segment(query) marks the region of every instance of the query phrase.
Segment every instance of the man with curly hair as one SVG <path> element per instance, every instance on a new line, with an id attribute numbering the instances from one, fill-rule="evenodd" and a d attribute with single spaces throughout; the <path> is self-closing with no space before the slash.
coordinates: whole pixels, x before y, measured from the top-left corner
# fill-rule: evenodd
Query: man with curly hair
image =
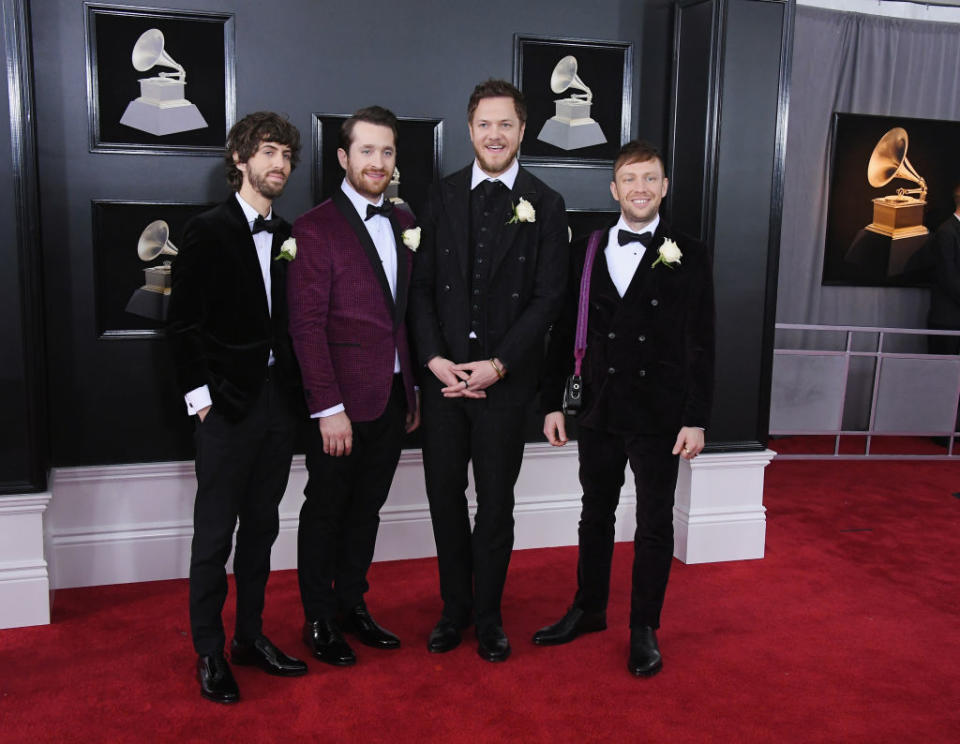
<path id="1" fill-rule="evenodd" d="M 262 613 L 272 545 L 279 531 L 278 505 L 286 488 L 301 405 L 300 378 L 287 328 L 286 277 L 287 261 L 281 260 L 281 246 L 290 235 L 290 226 L 272 212 L 272 201 L 281 194 L 299 155 L 300 133 L 287 119 L 268 111 L 246 115 L 230 131 L 225 149 L 227 180 L 234 192 L 222 204 L 189 221 L 174 267 L 167 328 L 179 382 L 189 414 L 197 416 L 195 434 L 197 487 L 190 569 L 190 618 L 193 643 L 198 656 L 198 675 L 203 697 L 221 703 L 237 702 L 240 693 L 224 656 L 225 635 L 221 615 L 227 594 L 226 564 L 238 522 L 234 567 L 237 599 L 236 622 L 230 657 L 234 664 L 253 665 L 277 676 L 295 676 L 307 673 L 306 664 L 283 653 L 262 634 Z"/>

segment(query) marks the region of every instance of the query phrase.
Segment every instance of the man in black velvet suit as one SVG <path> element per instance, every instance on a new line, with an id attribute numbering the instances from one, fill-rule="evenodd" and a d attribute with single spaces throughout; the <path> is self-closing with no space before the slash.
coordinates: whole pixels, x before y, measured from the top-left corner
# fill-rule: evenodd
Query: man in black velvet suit
<path id="1" fill-rule="evenodd" d="M 237 595 L 236 622 L 230 660 L 236 664 L 255 665 L 274 675 L 294 676 L 306 673 L 306 664 L 282 653 L 261 633 L 264 593 L 270 569 L 270 551 L 279 529 L 278 505 L 287 485 L 297 423 L 302 410 L 299 374 L 287 328 L 286 272 L 290 246 L 281 255 L 281 247 L 290 235 L 290 226 L 272 213 L 272 200 L 281 194 L 299 153 L 300 140 L 297 128 L 275 113 L 259 112 L 243 118 L 230 130 L 226 147 L 227 180 L 235 192 L 223 204 L 190 220 L 174 266 L 168 328 L 179 384 L 184 393 L 189 413 L 197 416 L 195 437 L 197 482 L 190 570 L 190 619 L 202 696 L 220 703 L 236 702 L 240 694 L 224 655 L 225 637 L 221 614 L 227 594 L 226 564 L 239 520 L 234 563 Z"/>
<path id="2" fill-rule="evenodd" d="M 932 238 L 930 245 L 935 267 L 928 318 L 928 328 L 939 330 L 960 330 L 960 184 L 957 184 L 952 192 L 956 211 L 938 229 Z M 960 336 L 929 336 L 928 341 L 928 351 L 933 354 L 960 354 Z"/>
<path id="3" fill-rule="evenodd" d="M 430 652 L 447 652 L 460 643 L 460 631 L 476 618 L 479 655 L 489 661 L 504 661 L 511 652 L 499 609 L 513 542 L 514 491 L 524 450 L 523 424 L 526 406 L 534 395 L 541 369 L 545 334 L 561 308 L 568 264 L 567 226 L 563 198 L 520 166 L 516 160 L 527 114 L 521 92 L 505 81 L 490 80 L 477 86 L 468 103 L 469 130 L 476 162 L 442 180 L 432 191 L 422 221 L 423 238 L 415 259 L 411 289 L 409 322 L 419 360 L 430 370 L 422 384 L 425 478 L 438 556 L 443 614 L 427 641 Z M 468 464 L 472 459 L 478 506 L 472 533 L 465 494 Z"/>
<path id="4" fill-rule="evenodd" d="M 627 461 L 635 474 L 637 511 L 630 618 L 631 640 L 628 667 L 637 677 L 654 675 L 663 665 L 656 637 L 673 551 L 672 510 L 680 456 L 692 460 L 703 449 L 713 387 L 714 316 L 711 266 L 705 246 L 673 232 L 658 213 L 668 186 L 661 156 L 650 144 L 634 140 L 622 148 L 615 162 L 611 192 L 622 208 L 619 222 L 601 235 L 590 278 L 586 348 L 583 364 L 583 407 L 578 417 L 580 478 L 583 494 L 579 533 L 578 588 L 573 604 L 561 620 L 536 632 L 532 641 L 540 646 L 570 642 L 581 633 L 605 629 L 614 533 L 614 519 Z M 561 405 L 566 377 L 573 371 L 577 308 L 587 246 L 586 240 L 572 248 L 572 268 L 564 312 L 551 334 L 543 390 L 544 434 L 555 447 L 568 442 Z"/>

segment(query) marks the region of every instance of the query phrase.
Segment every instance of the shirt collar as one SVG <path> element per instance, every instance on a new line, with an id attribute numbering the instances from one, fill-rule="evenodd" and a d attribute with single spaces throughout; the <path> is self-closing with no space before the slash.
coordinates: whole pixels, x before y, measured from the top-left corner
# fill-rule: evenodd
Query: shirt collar
<path id="1" fill-rule="evenodd" d="M 236 198 L 244 214 L 248 224 L 252 225 L 260 215 L 258 211 L 244 200 L 238 192 L 236 192 Z M 272 215 L 272 206 L 271 208 L 265 219 L 271 219 Z"/>
<path id="2" fill-rule="evenodd" d="M 503 183 L 508 189 L 512 191 L 517 176 L 519 171 L 519 163 L 515 157 L 512 164 L 506 171 L 495 178 L 492 178 L 481 169 L 476 159 L 473 164 L 472 168 L 471 183 L 470 187 L 471 191 L 484 180 L 497 180 Z"/>
<path id="3" fill-rule="evenodd" d="M 375 202 L 370 201 L 359 193 L 349 182 L 345 177 L 341 184 L 341 189 L 353 205 L 362 219 L 366 220 L 367 212 L 367 204 L 373 204 L 376 206 L 381 206 L 384 198 L 381 193 L 379 200 Z"/>
<path id="4" fill-rule="evenodd" d="M 660 221 L 659 213 L 655 216 L 653 220 L 639 231 L 635 230 L 626 223 L 622 213 L 618 222 L 614 227 L 614 231 L 618 231 L 622 229 L 631 232 L 637 232 L 641 233 L 649 232 L 654 233 L 659 225 Z"/>

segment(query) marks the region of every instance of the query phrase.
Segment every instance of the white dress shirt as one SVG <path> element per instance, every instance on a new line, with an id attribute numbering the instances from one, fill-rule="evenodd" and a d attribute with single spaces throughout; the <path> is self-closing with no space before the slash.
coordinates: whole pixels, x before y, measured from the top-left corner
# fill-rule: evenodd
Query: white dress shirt
<path id="1" fill-rule="evenodd" d="M 519 169 L 519 163 L 515 158 L 510 167 L 503 173 L 495 177 L 489 175 L 481 169 L 479 162 L 475 159 L 472 169 L 471 182 L 470 190 L 474 190 L 483 180 L 498 181 L 503 183 L 508 189 L 512 191 Z"/>
<path id="2" fill-rule="evenodd" d="M 372 240 L 382 263 L 393 298 L 396 302 L 397 276 L 397 247 L 392 225 L 389 219 L 382 215 L 375 215 L 368 220 L 366 218 L 368 204 L 383 205 L 383 195 L 375 204 L 363 196 L 344 178 L 340 188 L 356 209 Z M 345 406 L 340 403 L 311 415 L 312 419 L 330 416 L 345 411 Z M 398 351 L 395 351 L 394 374 L 401 372 Z"/>
<path id="3" fill-rule="evenodd" d="M 272 313 L 272 302 L 270 261 L 273 233 L 263 230 L 252 236 L 255 245 L 263 279 L 268 308 L 268 312 Z M 193 415 L 207 406 L 213 405 L 208 386 L 204 385 L 188 392 L 185 396 L 188 414 Z M 248 204 L 237 192 L 236 197 L 252 232 L 254 221 L 260 216 L 258 211 Z M 276 362 L 271 348 L 268 359 L 268 366 L 272 366 Z M 272 207 L 265 218 L 272 219 Z"/>
<path id="4" fill-rule="evenodd" d="M 658 213 L 653 220 L 639 231 L 635 230 L 628 225 L 622 214 L 619 220 L 609 231 L 605 255 L 610 276 L 621 298 L 623 297 L 629 286 L 646 249 L 644 245 L 637 241 L 621 246 L 618 239 L 618 234 L 621 229 L 629 231 L 642 233 L 655 231 L 660 221 Z"/>

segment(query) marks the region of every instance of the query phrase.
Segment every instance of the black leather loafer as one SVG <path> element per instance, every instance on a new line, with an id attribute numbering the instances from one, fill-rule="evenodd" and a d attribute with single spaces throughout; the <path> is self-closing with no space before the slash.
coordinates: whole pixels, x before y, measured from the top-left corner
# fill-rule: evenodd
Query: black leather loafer
<path id="1" fill-rule="evenodd" d="M 498 625 L 493 625 L 477 630 L 478 648 L 479 656 L 489 662 L 501 662 L 506 660 L 511 652 L 509 641 L 502 627 Z"/>
<path id="2" fill-rule="evenodd" d="M 428 639 L 427 648 L 432 653 L 443 653 L 451 651 L 459 645 L 461 641 L 460 627 L 454 621 L 442 616 L 431 632 Z"/>
<path id="3" fill-rule="evenodd" d="M 230 658 L 232 663 L 240 665 L 256 666 L 268 673 L 279 676 L 300 676 L 306 674 L 308 670 L 307 666 L 303 661 L 286 655 L 269 640 L 264 635 L 251 642 L 242 642 L 234 639 L 231 644 Z"/>
<path id="4" fill-rule="evenodd" d="M 605 612 L 587 612 L 576 606 L 571 606 L 563 617 L 555 623 L 540 629 L 532 636 L 533 643 L 539 645 L 558 645 L 570 642 L 583 633 L 601 631 L 607 628 Z"/>
<path id="5" fill-rule="evenodd" d="M 631 628 L 630 651 L 628 661 L 628 669 L 634 675 L 640 677 L 649 677 L 654 675 L 662 669 L 662 656 L 658 646 L 655 630 L 648 626 Z"/>
<path id="6" fill-rule="evenodd" d="M 365 645 L 381 649 L 394 649 L 399 648 L 401 644 L 400 640 L 396 635 L 380 626 L 372 617 L 364 603 L 360 603 L 345 614 L 341 626 L 344 632 L 354 635 Z"/>
<path id="7" fill-rule="evenodd" d="M 325 663 L 337 666 L 349 666 L 357 663 L 355 654 L 344 638 L 338 626 L 333 620 L 327 619 L 306 621 L 303 631 L 303 639 L 315 658 Z"/>
<path id="8" fill-rule="evenodd" d="M 228 664 L 222 653 L 220 654 L 199 656 L 197 664 L 197 673 L 203 697 L 212 701 L 225 704 L 236 703 L 239 699 L 239 690 Z"/>

